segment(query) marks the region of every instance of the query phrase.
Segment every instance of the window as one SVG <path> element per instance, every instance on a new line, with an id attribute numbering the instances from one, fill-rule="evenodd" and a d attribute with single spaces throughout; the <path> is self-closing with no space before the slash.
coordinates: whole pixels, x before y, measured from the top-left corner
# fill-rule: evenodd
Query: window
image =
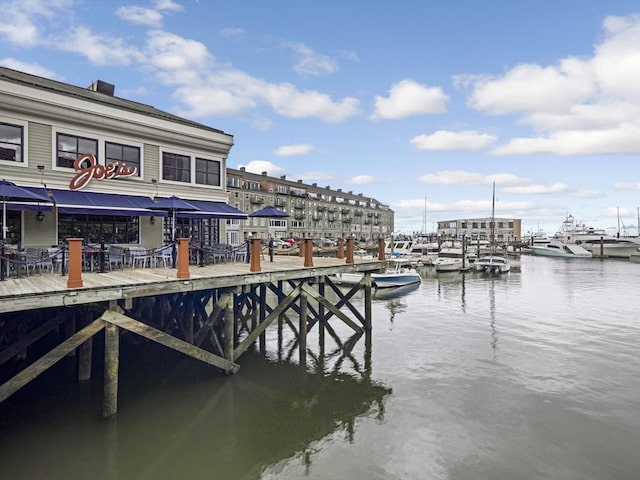
<path id="1" fill-rule="evenodd" d="M 229 187 L 240 188 L 240 179 L 235 177 L 227 176 L 227 186 Z"/>
<path id="2" fill-rule="evenodd" d="M 62 243 L 66 237 L 84 238 L 87 243 L 99 243 L 104 240 L 107 243 L 119 243 L 126 244 L 139 242 L 139 230 L 138 217 L 102 215 L 64 214 L 60 214 L 58 221 L 58 242 Z"/>
<path id="3" fill-rule="evenodd" d="M 84 154 L 93 154 L 98 161 L 98 141 L 95 139 L 86 138 L 67 134 L 57 134 L 57 161 L 56 165 L 59 167 L 73 168 L 74 162 L 79 155 Z"/>
<path id="4" fill-rule="evenodd" d="M 106 163 L 124 162 L 129 167 L 134 167 L 138 170 L 136 176 L 140 177 L 140 148 L 138 147 L 123 145 L 109 142 L 105 142 L 105 159 Z"/>
<path id="5" fill-rule="evenodd" d="M 191 182 L 191 172 L 190 157 L 185 155 L 181 155 L 167 152 L 163 152 L 162 177 L 165 180 L 189 183 Z"/>
<path id="6" fill-rule="evenodd" d="M 22 163 L 24 161 L 23 156 L 23 127 L 15 125 L 0 123 L 0 160 L 2 160 Z"/>
<path id="7" fill-rule="evenodd" d="M 196 158 L 196 184 L 220 186 L 220 162 L 213 160 L 209 160 L 201 158 Z"/>

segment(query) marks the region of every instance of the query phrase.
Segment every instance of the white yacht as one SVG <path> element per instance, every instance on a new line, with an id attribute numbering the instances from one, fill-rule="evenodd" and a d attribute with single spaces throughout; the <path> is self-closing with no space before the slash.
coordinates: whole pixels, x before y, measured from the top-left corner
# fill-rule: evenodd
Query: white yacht
<path id="1" fill-rule="evenodd" d="M 554 235 L 554 239 L 559 240 L 567 244 L 575 244 L 580 246 L 591 253 L 595 257 L 629 258 L 640 246 L 640 238 L 636 237 L 625 237 L 609 235 L 604 229 L 600 229 L 576 223 L 573 215 L 568 215 L 563 222 L 558 232 Z"/>
<path id="2" fill-rule="evenodd" d="M 496 253 L 495 236 L 495 182 L 493 182 L 492 215 L 491 214 L 490 233 L 491 252 L 490 254 L 478 257 L 474 264 L 474 268 L 476 272 L 496 273 L 508 273 L 511 269 L 509 261 L 507 257 Z"/>
<path id="3" fill-rule="evenodd" d="M 550 240 L 549 242 L 542 244 L 535 244 L 530 246 L 533 255 L 571 258 L 592 258 L 592 253 L 577 244 L 563 242 L 559 240 Z"/>
<path id="4" fill-rule="evenodd" d="M 434 259 L 432 264 L 435 268 L 436 272 L 453 272 L 467 269 L 471 263 L 469 258 L 463 250 L 461 246 L 443 246 L 440 249 L 437 258 Z"/>
<path id="5" fill-rule="evenodd" d="M 417 240 L 409 247 L 409 254 L 416 263 L 418 265 L 432 265 L 434 261 L 438 256 L 440 248 L 438 242 L 426 242 Z"/>

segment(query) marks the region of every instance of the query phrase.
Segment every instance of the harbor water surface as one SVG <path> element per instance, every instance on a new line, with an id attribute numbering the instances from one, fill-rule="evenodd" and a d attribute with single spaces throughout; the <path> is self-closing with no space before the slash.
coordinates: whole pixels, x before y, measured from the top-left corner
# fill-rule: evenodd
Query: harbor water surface
<path id="1" fill-rule="evenodd" d="M 230 377 L 173 353 L 150 346 L 128 334 L 121 340 L 123 360 L 120 365 L 119 410 L 114 419 L 101 419 L 102 384 L 98 350 L 93 380 L 82 385 L 73 381 L 74 359 L 67 359 L 0 405 L 0 480 L 67 479 L 183 479 L 484 479 L 638 480 L 640 469 L 640 265 L 624 261 L 592 259 L 559 259 L 522 256 L 513 272 L 499 277 L 473 273 L 438 274 L 423 268 L 423 283 L 401 295 L 377 295 L 373 302 L 373 330 L 370 349 L 364 337 L 350 339 L 351 331 L 334 317 L 336 332 L 347 348 L 339 348 L 328 334 L 324 351 L 320 350 L 316 328 L 309 333 L 306 369 L 299 366 L 298 348 L 291 333 L 279 338 L 275 324 L 268 332 L 266 357 L 256 352 L 241 358 L 241 372 Z"/>

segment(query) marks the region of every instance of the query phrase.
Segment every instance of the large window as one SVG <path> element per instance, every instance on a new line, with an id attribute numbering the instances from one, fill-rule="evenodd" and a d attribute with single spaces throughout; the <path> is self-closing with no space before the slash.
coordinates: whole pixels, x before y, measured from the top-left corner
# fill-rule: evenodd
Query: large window
<path id="1" fill-rule="evenodd" d="M 0 160 L 3 160 L 17 162 L 24 162 L 23 155 L 23 127 L 15 125 L 0 123 Z"/>
<path id="2" fill-rule="evenodd" d="M 61 242 L 66 238 L 84 238 L 86 243 L 99 243 L 103 240 L 109 244 L 132 244 L 139 243 L 139 230 L 138 217 L 103 215 L 78 215 L 60 214 L 58 225 L 58 241 Z"/>
<path id="3" fill-rule="evenodd" d="M 163 152 L 162 177 L 165 180 L 190 183 L 191 179 L 191 171 L 190 158 L 189 156 L 166 152 Z"/>
<path id="4" fill-rule="evenodd" d="M 129 167 L 134 167 L 138 170 L 136 176 L 140 176 L 140 148 L 132 146 L 125 145 L 109 142 L 105 142 L 105 157 L 106 163 L 124 162 Z"/>
<path id="5" fill-rule="evenodd" d="M 73 168 L 74 160 L 81 154 L 93 154 L 98 161 L 98 141 L 95 139 L 86 138 L 67 134 L 57 134 L 57 166 L 62 167 Z"/>
<path id="6" fill-rule="evenodd" d="M 196 158 L 196 184 L 220 186 L 220 162 L 213 160 L 209 160 L 201 158 Z"/>

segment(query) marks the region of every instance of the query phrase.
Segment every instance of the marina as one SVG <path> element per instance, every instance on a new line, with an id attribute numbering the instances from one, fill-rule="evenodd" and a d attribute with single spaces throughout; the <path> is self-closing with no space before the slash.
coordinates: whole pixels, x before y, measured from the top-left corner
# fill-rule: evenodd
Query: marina
<path id="1" fill-rule="evenodd" d="M 373 300 L 371 343 L 353 338 L 352 328 L 341 322 L 332 322 L 337 338 L 344 340 L 346 348 L 315 342 L 316 332 L 308 338 L 306 363 L 301 365 L 295 333 L 286 327 L 281 335 L 275 323 L 265 331 L 265 350 L 252 349 L 240 358 L 241 372 L 235 375 L 216 375 L 204 364 L 152 344 L 123 341 L 120 406 L 115 422 L 100 419 L 103 379 L 97 375 L 87 382 L 73 382 L 74 360 L 67 358 L 0 405 L 0 472 L 11 479 L 89 477 L 99 480 L 113 478 L 243 478 L 247 479 L 350 478 L 419 478 L 448 479 L 454 471 L 459 478 L 504 478 L 635 479 L 638 469 L 640 386 L 638 382 L 640 331 L 637 289 L 638 264 L 616 259 L 563 259 L 523 255 L 508 274 L 497 276 L 474 273 L 438 273 L 432 268 L 419 268 L 423 281 L 401 295 Z M 362 291 L 350 300 L 357 309 L 365 308 Z M 327 298 L 338 303 L 338 294 L 327 291 Z"/>

